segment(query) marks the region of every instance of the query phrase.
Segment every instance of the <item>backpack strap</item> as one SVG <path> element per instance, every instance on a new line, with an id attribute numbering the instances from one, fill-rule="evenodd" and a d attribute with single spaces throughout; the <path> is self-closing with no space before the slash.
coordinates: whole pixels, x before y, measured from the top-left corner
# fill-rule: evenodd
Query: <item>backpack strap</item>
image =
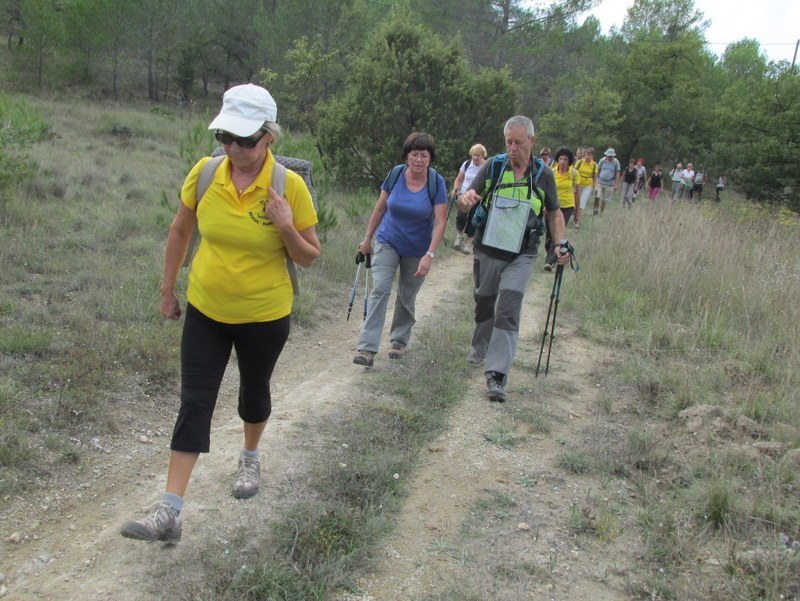
<path id="1" fill-rule="evenodd" d="M 276 161 L 272 176 L 272 187 L 279 196 L 284 196 L 287 168 L 282 164 Z M 300 290 L 298 276 L 297 267 L 289 256 L 288 251 L 286 251 L 286 268 L 292 284 L 294 296 L 298 296 Z"/>
<path id="2" fill-rule="evenodd" d="M 274 168 L 271 185 L 278 195 L 284 196 L 286 175 L 287 169 L 284 165 L 276 162 Z"/>
<path id="3" fill-rule="evenodd" d="M 537 172 L 535 176 L 532 180 L 532 189 L 535 188 L 538 183 L 538 180 L 545 166 L 544 162 L 538 158 L 534 158 L 534 161 L 539 163 Z M 538 192 L 537 195 L 538 197 Z"/>
<path id="4" fill-rule="evenodd" d="M 433 205 L 438 191 L 438 172 L 431 167 L 428 167 L 427 180 L 427 190 L 431 204 Z M 405 164 L 399 164 L 392 168 L 386 179 L 387 189 L 390 194 L 402 174 L 404 173 L 406 166 Z"/>
<path id="5" fill-rule="evenodd" d="M 226 155 L 214 156 L 202 166 L 196 185 L 196 211 L 199 204 L 209 187 L 217 170 L 224 159 Z M 276 160 L 273 172 L 272 181 L 272 187 L 280 196 L 284 196 L 287 168 Z M 298 295 L 300 290 L 296 264 L 289 258 L 288 251 L 286 251 L 286 268 L 292 284 L 294 296 Z M 184 258 L 183 266 L 186 267 L 190 264 L 194 254 L 194 250 L 199 238 L 199 229 L 196 223 L 191 235 L 186 254 Z"/>
<path id="6" fill-rule="evenodd" d="M 438 172 L 429 166 L 427 176 L 427 189 L 431 205 L 433 205 L 435 201 L 436 196 L 438 192 Z"/>
<path id="7" fill-rule="evenodd" d="M 485 191 L 483 199 L 483 204 L 487 207 L 492 194 L 498 185 L 506 167 L 508 155 L 506 153 L 493 156 L 490 165 L 490 176 L 491 182 Z M 541 202 L 542 209 L 544 206 L 544 199 L 541 195 L 538 188 L 538 181 L 546 164 L 539 157 L 532 157 L 533 165 L 530 170 L 529 183 L 529 198 L 531 193 L 535 194 Z M 535 175 L 533 175 L 533 170 L 535 166 L 537 170 Z"/>
<path id="8" fill-rule="evenodd" d="M 391 193 L 399 178 L 403 173 L 405 169 L 406 165 L 404 164 L 399 164 L 392 168 L 388 175 L 386 180 L 388 192 Z"/>
<path id="9" fill-rule="evenodd" d="M 204 164 L 198 176 L 196 184 L 196 193 L 195 197 L 196 203 L 195 211 L 197 211 L 199 204 L 210 185 L 218 168 L 225 158 L 225 154 L 213 157 Z M 196 222 L 187 247 L 183 263 L 183 267 L 188 267 L 193 257 L 195 248 L 199 239 L 199 229 Z"/>
<path id="10" fill-rule="evenodd" d="M 312 172 L 312 163 L 308 160 L 292 157 L 288 157 L 280 155 L 274 155 L 275 161 L 288 169 L 301 176 L 305 183 L 311 195 L 315 210 L 318 208 L 317 205 L 316 195 Z"/>

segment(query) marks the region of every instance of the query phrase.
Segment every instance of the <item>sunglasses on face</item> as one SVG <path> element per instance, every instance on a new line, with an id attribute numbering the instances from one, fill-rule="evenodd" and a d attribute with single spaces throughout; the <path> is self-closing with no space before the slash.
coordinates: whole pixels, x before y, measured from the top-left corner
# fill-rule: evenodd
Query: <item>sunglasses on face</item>
<path id="1" fill-rule="evenodd" d="M 215 133 L 215 137 L 217 141 L 224 145 L 229 145 L 235 142 L 242 148 L 249 149 L 254 148 L 261 139 L 265 136 L 267 132 L 263 132 L 258 138 L 248 137 L 238 137 L 221 130 L 217 130 Z"/>

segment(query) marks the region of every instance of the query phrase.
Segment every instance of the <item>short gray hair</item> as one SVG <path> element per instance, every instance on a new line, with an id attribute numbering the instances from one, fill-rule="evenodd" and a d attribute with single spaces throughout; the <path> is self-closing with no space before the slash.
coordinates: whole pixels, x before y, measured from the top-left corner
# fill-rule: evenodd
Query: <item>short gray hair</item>
<path id="1" fill-rule="evenodd" d="M 513 128 L 524 127 L 526 130 L 528 137 L 534 137 L 535 133 L 533 121 L 526 116 L 518 115 L 512 117 L 507 120 L 504 126 L 503 131 L 504 135 L 509 129 Z"/>

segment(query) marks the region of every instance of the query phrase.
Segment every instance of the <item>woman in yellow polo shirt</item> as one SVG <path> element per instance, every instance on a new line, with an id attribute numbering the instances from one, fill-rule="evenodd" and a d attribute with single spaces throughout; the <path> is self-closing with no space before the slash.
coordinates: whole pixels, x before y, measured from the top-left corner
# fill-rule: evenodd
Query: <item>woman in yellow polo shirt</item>
<path id="1" fill-rule="evenodd" d="M 564 219 L 565 228 L 572 216 L 579 199 L 578 187 L 579 181 L 578 171 L 572 165 L 574 161 L 574 154 L 568 148 L 561 148 L 556 151 L 553 166 L 553 172 L 560 206 Z M 548 228 L 546 239 L 546 246 L 547 254 L 544 269 L 551 272 L 556 263 L 555 248 Z"/>
<path id="2" fill-rule="evenodd" d="M 196 198 L 198 177 L 207 159 L 201 160 L 188 174 L 181 192 L 181 204 L 170 227 L 166 245 L 160 304 L 161 316 L 176 321 L 183 313 L 174 286 L 193 228 L 198 224 L 202 239 L 190 271 L 181 350 L 181 403 L 172 438 L 166 489 L 152 517 L 125 522 L 121 530 L 123 537 L 176 543 L 181 538 L 183 497 L 199 454 L 209 451 L 211 420 L 225 368 L 235 347 L 240 378 L 238 413 L 243 422 L 244 438 L 232 491 L 234 498 L 248 498 L 257 493 L 260 483 L 259 443 L 271 411 L 270 378 L 289 333 L 293 292 L 286 266 L 287 256 L 300 266 L 310 266 L 322 251 L 315 229 L 317 218 L 308 189 L 300 176 L 287 170 L 283 197 L 271 186 L 275 162 L 269 146 L 280 137 L 276 104 L 267 89 L 250 84 L 233 87 L 224 94 L 222 109 L 209 126 L 226 153 L 199 205 Z"/>
<path id="3" fill-rule="evenodd" d="M 575 228 L 579 228 L 582 218 L 583 212 L 592 193 L 597 186 L 597 165 L 594 161 L 594 157 L 595 151 L 593 147 L 583 148 L 583 153 L 580 157 L 576 155 L 576 161 L 572 166 L 578 171 L 579 177 L 579 201 L 576 205 L 575 215 L 573 221 Z"/>

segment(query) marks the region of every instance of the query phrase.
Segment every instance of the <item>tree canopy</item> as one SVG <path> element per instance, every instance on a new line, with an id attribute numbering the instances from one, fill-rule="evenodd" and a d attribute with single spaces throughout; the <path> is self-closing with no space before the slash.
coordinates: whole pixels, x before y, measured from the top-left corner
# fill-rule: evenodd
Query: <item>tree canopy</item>
<path id="1" fill-rule="evenodd" d="M 422 26 L 409 24 L 406 19 L 399 17 L 386 23 L 354 59 L 346 87 L 342 94 L 323 106 L 319 126 L 319 139 L 329 165 L 341 180 L 354 184 L 376 184 L 383 180 L 389 167 L 400 161 L 402 142 L 412 131 L 427 131 L 438 141 L 437 150 L 439 163 L 449 167 L 468 154 L 469 147 L 477 141 L 501 138 L 502 133 L 498 125 L 513 112 L 516 103 L 515 90 L 507 71 L 482 69 L 472 72 L 459 46 L 430 34 Z"/>
<path id="2" fill-rule="evenodd" d="M 375 182 L 398 155 L 399 144 L 412 129 L 426 129 L 436 137 L 443 165 L 449 167 L 476 140 L 496 150 L 503 120 L 515 112 L 530 116 L 537 125 L 539 146 L 614 146 L 622 158 L 645 157 L 647 165 L 692 161 L 712 172 L 725 173 L 754 199 L 797 206 L 800 172 L 788 162 L 797 148 L 798 74 L 789 64 L 767 61 L 754 39 L 739 40 L 718 57 L 709 51 L 704 35 L 708 21 L 691 0 L 634 0 L 620 29 L 604 36 L 596 18 L 578 19 L 599 0 L 556 0 L 543 6 L 517 0 L 243 0 L 232 3 L 209 0 L 0 0 L 0 22 L 7 39 L 6 88 L 31 93 L 84 90 L 93 97 L 139 98 L 154 102 L 215 108 L 224 89 L 247 80 L 266 84 L 278 101 L 282 124 L 317 135 L 326 164 L 347 183 Z"/>

